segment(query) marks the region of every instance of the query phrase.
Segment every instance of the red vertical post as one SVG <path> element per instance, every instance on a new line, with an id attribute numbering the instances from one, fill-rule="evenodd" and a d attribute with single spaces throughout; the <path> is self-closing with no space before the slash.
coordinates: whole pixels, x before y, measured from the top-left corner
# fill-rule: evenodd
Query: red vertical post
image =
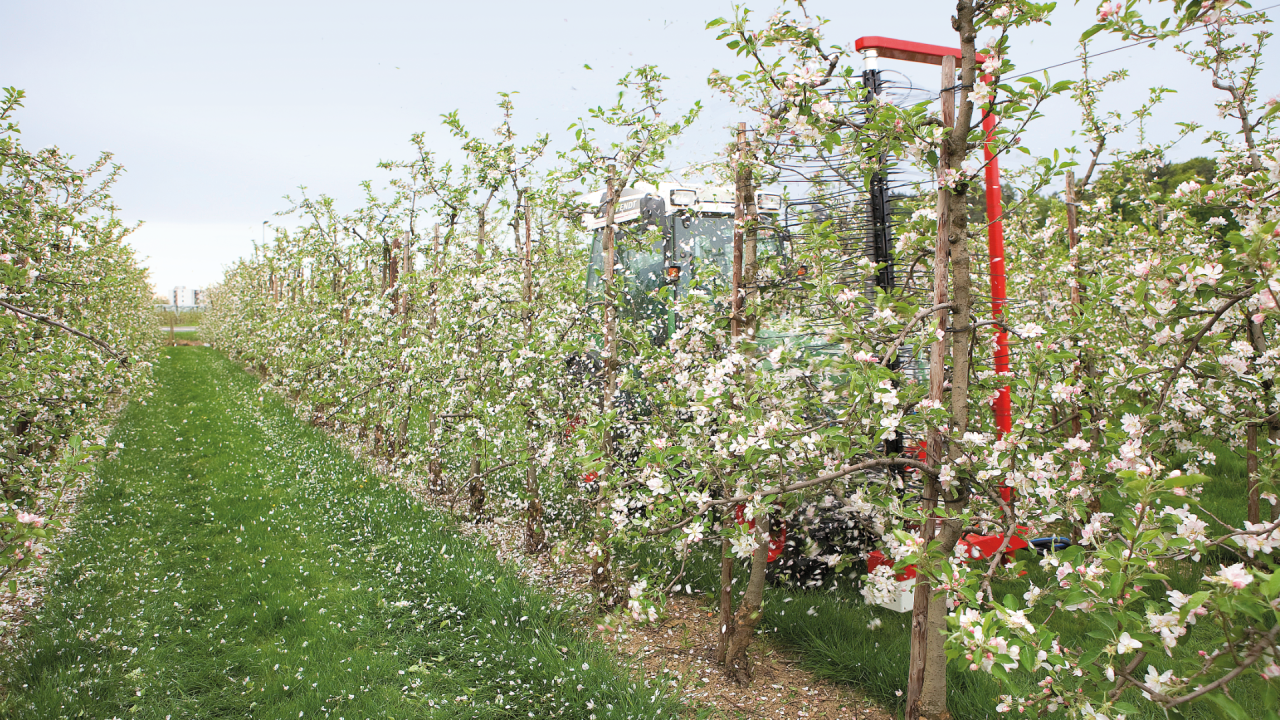
<path id="1" fill-rule="evenodd" d="M 996 118 L 984 108 L 983 112 L 986 212 L 988 223 L 988 245 L 990 260 L 990 281 L 993 317 L 1000 325 L 997 330 L 994 363 L 996 372 L 1008 376 L 1011 372 L 1008 333 L 1003 330 L 1004 308 L 1007 299 L 1004 249 L 1003 212 L 998 159 L 994 152 Z M 874 53 L 873 57 L 940 65 L 944 56 L 961 58 L 960 49 L 868 35 L 855 41 L 855 49 L 864 53 Z M 1012 429 L 1011 388 L 1007 385 L 1001 389 L 993 407 L 998 433 L 1001 437 Z M 977 53 L 975 59 L 980 63 L 986 60 L 986 54 Z M 994 79 L 989 74 L 983 76 L 984 82 L 991 83 Z"/>
<path id="2" fill-rule="evenodd" d="M 1008 338 L 1008 333 L 1003 329 L 1004 308 L 1006 301 L 1006 279 L 1004 249 L 1003 213 L 998 158 L 993 151 L 995 143 L 995 117 L 984 109 L 983 116 L 984 141 L 986 214 L 988 222 L 988 239 L 990 282 L 992 301 L 992 317 L 998 322 L 994 360 L 995 369 L 998 374 L 1007 375 L 1011 372 Z M 1009 432 L 1012 426 L 1011 395 L 1010 386 L 1001 387 L 993 408 L 999 437 Z M 984 76 L 984 81 L 990 82 L 990 76 Z"/>

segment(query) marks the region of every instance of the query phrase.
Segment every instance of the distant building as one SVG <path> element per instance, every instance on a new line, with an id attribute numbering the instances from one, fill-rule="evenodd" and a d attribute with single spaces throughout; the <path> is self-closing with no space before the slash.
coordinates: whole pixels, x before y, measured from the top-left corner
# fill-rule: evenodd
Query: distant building
<path id="1" fill-rule="evenodd" d="M 200 288 L 188 288 L 184 286 L 177 286 L 173 290 L 169 298 L 174 306 L 199 306 L 207 303 L 204 290 Z"/>

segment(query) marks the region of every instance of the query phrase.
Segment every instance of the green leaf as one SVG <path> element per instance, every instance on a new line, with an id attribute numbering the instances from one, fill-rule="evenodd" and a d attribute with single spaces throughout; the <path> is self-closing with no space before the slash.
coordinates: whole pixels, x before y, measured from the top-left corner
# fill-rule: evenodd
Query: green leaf
<path id="1" fill-rule="evenodd" d="M 1262 585 L 1264 594 L 1267 598 L 1274 597 L 1280 590 L 1280 572 L 1273 572 L 1269 577 L 1267 581 Z"/>
<path id="2" fill-rule="evenodd" d="M 589 70 L 593 70 L 593 69 L 589 64 L 585 64 L 584 62 L 583 68 Z"/>
<path id="3" fill-rule="evenodd" d="M 1174 488 L 1179 488 L 1203 484 L 1211 482 L 1211 478 L 1203 474 L 1192 473 L 1175 477 L 1170 477 L 1165 479 L 1164 484 L 1169 487 Z"/>
<path id="4" fill-rule="evenodd" d="M 1210 595 L 1209 591 L 1200 591 L 1193 594 L 1187 602 L 1183 606 L 1182 611 L 1188 611 L 1195 610 L 1203 605 Z"/>

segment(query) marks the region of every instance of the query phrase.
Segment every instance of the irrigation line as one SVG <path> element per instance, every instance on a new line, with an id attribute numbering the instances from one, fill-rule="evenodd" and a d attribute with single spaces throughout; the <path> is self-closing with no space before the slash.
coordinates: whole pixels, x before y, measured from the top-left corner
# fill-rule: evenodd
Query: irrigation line
<path id="1" fill-rule="evenodd" d="M 1151 44 L 1165 38 L 1151 39 L 1141 41 L 1080 57 L 1016 75 L 1000 78 L 1004 80 L 1011 80 L 1042 72 L 1046 70 L 1063 66 L 1082 61 L 1087 58 L 1091 59 L 1100 56 L 1143 45 Z M 1168 37 L 1174 37 L 1195 30 L 1202 30 L 1216 23 L 1208 22 L 1200 25 L 1189 27 Z M 1280 7 L 1280 2 L 1270 6 L 1234 16 L 1238 17 L 1246 17 L 1250 15 L 1259 14 L 1268 10 Z"/>

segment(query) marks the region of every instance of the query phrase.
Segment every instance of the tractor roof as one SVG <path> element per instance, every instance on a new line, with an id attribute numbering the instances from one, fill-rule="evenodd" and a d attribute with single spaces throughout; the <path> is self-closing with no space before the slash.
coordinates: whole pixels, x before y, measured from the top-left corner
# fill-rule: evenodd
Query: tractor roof
<path id="1" fill-rule="evenodd" d="M 621 223 L 631 221 L 646 213 L 668 215 L 684 210 L 708 214 L 730 214 L 734 213 L 735 189 L 731 185 L 689 185 L 674 183 L 661 183 L 656 186 L 648 184 L 639 184 L 622 192 L 615 210 L 615 223 Z M 603 191 L 584 194 L 578 197 L 578 201 L 590 209 L 584 213 L 584 223 L 588 229 L 594 230 L 604 226 L 605 221 L 602 209 L 606 196 Z M 776 203 L 768 210 L 761 208 L 761 212 L 774 212 L 781 206 L 781 197 L 774 195 L 762 195 L 760 199 L 767 198 L 776 199 Z"/>

